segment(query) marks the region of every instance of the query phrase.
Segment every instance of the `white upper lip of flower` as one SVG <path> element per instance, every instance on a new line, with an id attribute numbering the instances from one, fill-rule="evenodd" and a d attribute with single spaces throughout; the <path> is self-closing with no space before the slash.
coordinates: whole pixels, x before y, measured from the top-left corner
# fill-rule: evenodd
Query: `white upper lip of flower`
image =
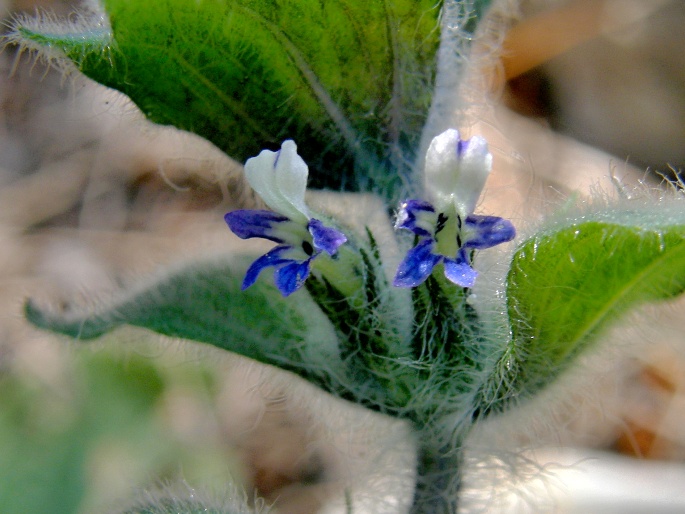
<path id="1" fill-rule="evenodd" d="M 308 175 L 308 167 L 304 161 L 297 153 L 297 147 L 293 140 L 287 140 L 282 143 L 281 149 L 277 152 L 263 150 L 258 156 L 248 159 L 245 165 L 245 174 L 250 185 L 271 209 L 295 221 L 305 222 L 312 217 L 304 201 Z"/>
<path id="2" fill-rule="evenodd" d="M 244 289 L 253 285 L 262 271 L 267 268 L 274 268 L 275 285 L 285 297 L 301 288 L 310 274 L 312 261 L 323 252 L 331 256 L 336 255 L 340 246 L 347 242 L 347 237 L 335 228 L 327 226 L 319 220 L 311 217 L 310 212 L 305 203 L 308 169 L 307 165 L 297 153 L 297 146 L 292 140 L 283 141 L 279 152 L 264 150 L 258 156 L 249 159 L 244 166 L 247 180 L 255 191 L 273 211 L 242 209 L 229 212 L 224 217 L 229 227 L 239 238 L 246 239 L 257 237 L 273 241 L 280 244 L 254 261 L 247 271 L 242 287 Z"/>
<path id="3" fill-rule="evenodd" d="M 462 142 L 458 131 L 454 129 L 449 129 L 434 138 L 427 151 L 425 165 L 425 190 L 438 212 L 448 212 L 453 207 L 459 215 L 463 218 L 474 211 L 481 193 L 492 167 L 492 156 L 489 152 L 486 140 L 478 135 Z"/>

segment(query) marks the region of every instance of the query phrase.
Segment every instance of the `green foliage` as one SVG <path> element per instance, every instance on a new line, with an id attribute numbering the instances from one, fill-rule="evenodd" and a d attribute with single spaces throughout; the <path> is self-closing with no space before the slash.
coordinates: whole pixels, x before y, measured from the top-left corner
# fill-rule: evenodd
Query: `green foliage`
<path id="1" fill-rule="evenodd" d="M 479 388 L 485 356 L 493 350 L 479 338 L 477 313 L 465 301 L 464 291 L 443 279 L 431 278 L 416 291 L 414 327 L 402 321 L 401 297 L 409 295 L 409 290 L 390 287 L 385 277 L 376 242 L 369 232 L 369 250 L 359 249 L 363 265 L 363 287 L 358 296 L 346 297 L 323 278 L 309 277 L 306 288 L 285 299 L 266 276 L 245 291 L 241 290 L 242 266 L 221 261 L 191 264 L 148 282 L 139 289 L 111 302 L 100 311 L 50 312 L 29 301 L 26 306 L 26 316 L 34 325 L 84 340 L 96 338 L 123 324 L 134 325 L 167 335 L 201 342 L 293 372 L 328 392 L 379 411 L 411 419 L 419 426 L 428 425 L 443 416 L 472 409 L 468 402 Z"/>
<path id="2" fill-rule="evenodd" d="M 307 285 L 319 304 L 303 289 L 285 299 L 266 276 L 244 291 L 240 289 L 245 266 L 220 261 L 190 264 L 148 282 L 138 290 L 111 301 L 100 311 L 51 312 L 29 301 L 25 308 L 27 318 L 36 326 L 84 340 L 96 338 L 124 324 L 138 326 L 167 335 L 205 343 L 294 373 L 333 394 L 384 412 L 398 413 L 413 399 L 411 389 L 416 387 L 413 373 L 406 365 L 411 359 L 402 345 L 403 335 L 398 333 L 398 315 L 392 294 L 387 294 L 387 282 L 383 294 L 377 292 L 377 283 L 386 281 L 368 269 L 365 273 L 365 285 L 368 303 L 351 302 L 323 280 L 309 278 Z M 382 269 L 377 262 L 374 269 Z"/>
<path id="3" fill-rule="evenodd" d="M 377 181 L 388 179 L 386 165 L 393 160 L 393 176 L 404 168 L 402 160 L 412 160 L 430 102 L 435 70 L 434 56 L 438 45 L 440 4 L 429 0 L 362 1 L 348 0 L 334 2 L 238 0 L 152 0 L 140 3 L 127 0 L 105 0 L 105 7 L 111 21 L 113 40 L 107 51 L 85 52 L 82 44 L 62 38 L 55 41 L 86 75 L 129 96 L 151 120 L 189 130 L 206 138 L 240 162 L 289 138 L 295 139 L 305 160 L 319 172 L 312 175 L 323 185 L 355 187 L 357 180 L 382 171 L 386 177 L 376 176 Z M 37 32 L 33 37 L 45 44 L 45 36 Z"/>
<path id="4" fill-rule="evenodd" d="M 21 18 L 13 25 L 9 40 L 54 58 L 55 49 L 67 55 L 84 74 L 129 96 L 150 120 L 198 133 L 241 162 L 268 147 L 276 148 L 286 138 L 296 139 L 305 160 L 314 169 L 312 185 L 394 191 L 410 176 L 431 103 L 436 74 L 436 54 L 440 41 L 440 15 L 442 3 L 429 0 L 343 0 L 328 2 L 267 0 L 151 0 L 144 2 L 105 0 L 104 5 L 111 24 L 111 33 L 98 15 L 78 14 L 61 24 L 45 14 L 39 21 Z M 464 42 L 491 1 L 473 0 L 455 4 Z"/>
<path id="5" fill-rule="evenodd" d="M 291 298 L 283 298 L 277 289 L 266 280 L 261 280 L 251 288 L 241 292 L 242 268 L 238 272 L 235 265 L 219 261 L 210 263 L 198 263 L 176 270 L 113 302 L 103 312 L 55 313 L 43 310 L 29 301 L 26 306 L 26 317 L 37 326 L 66 334 L 78 339 L 93 339 L 123 324 L 139 326 L 167 335 L 206 343 L 299 374 L 325 388 L 330 387 L 332 369 L 345 369 L 339 357 L 338 341 L 330 323 L 306 294 L 297 293 Z"/>
<path id="6" fill-rule="evenodd" d="M 592 216 L 596 221 L 579 220 L 567 226 L 535 235 L 520 246 L 514 256 L 507 280 L 508 312 L 513 336 L 499 363 L 496 377 L 490 387 L 500 390 L 497 409 L 502 408 L 512 399 L 530 397 L 554 380 L 573 363 L 580 354 L 597 341 L 607 327 L 630 308 L 643 303 L 673 298 L 685 291 L 685 224 L 682 219 L 669 220 L 668 210 L 661 215 L 652 210 L 609 213 Z"/>
<path id="7" fill-rule="evenodd" d="M 419 415 L 415 417 L 418 424 L 426 424 L 434 416 L 438 417 L 458 412 L 465 414 L 465 420 L 470 421 L 471 405 L 465 403 L 479 387 L 486 356 L 492 350 L 486 337 L 481 334 L 480 320 L 473 307 L 467 303 L 467 291 L 453 284 L 442 276 L 432 275 L 420 286 L 412 290 L 415 310 L 415 329 L 412 339 L 416 371 L 421 385 L 421 394 L 416 394 L 413 403 Z"/>
<path id="8" fill-rule="evenodd" d="M 366 232 L 368 242 L 357 248 L 360 272 L 362 278 L 360 290 L 350 296 L 345 296 L 324 277 L 312 277 L 306 284 L 306 289 L 322 311 L 335 327 L 339 337 L 341 350 L 341 360 L 345 362 L 353 378 L 347 387 L 347 392 L 342 395 L 380 411 L 395 414 L 405 411 L 413 396 L 415 374 L 406 364 L 411 361 L 411 351 L 407 332 L 412 328 L 403 320 L 407 315 L 407 305 L 402 303 L 403 292 L 390 289 L 385 275 L 378 245 L 371 231 L 367 227 Z"/>

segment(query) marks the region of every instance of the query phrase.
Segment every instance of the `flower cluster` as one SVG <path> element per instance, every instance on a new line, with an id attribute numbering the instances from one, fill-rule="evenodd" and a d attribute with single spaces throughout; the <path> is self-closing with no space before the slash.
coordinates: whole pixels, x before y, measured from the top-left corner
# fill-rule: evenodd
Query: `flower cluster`
<path id="1" fill-rule="evenodd" d="M 483 138 L 477 137 L 462 141 L 457 130 L 450 129 L 434 138 L 426 154 L 425 169 L 425 191 L 430 201 L 414 199 L 405 201 L 398 212 L 395 228 L 413 231 L 417 241 L 399 265 L 393 283 L 395 287 L 416 287 L 425 281 L 437 265 L 442 262 L 446 278 L 457 285 L 468 288 L 472 287 L 478 274 L 471 265 L 474 250 L 484 249 L 512 240 L 516 233 L 510 221 L 497 217 L 472 214 L 492 166 L 492 157 Z M 304 200 L 309 168 L 298 154 L 296 144 L 288 139 L 277 152 L 265 151 L 245 163 L 246 178 L 252 187 L 272 210 L 239 210 L 227 213 L 224 218 L 231 230 L 242 239 L 257 237 L 277 242 L 277 246 L 256 260 L 247 271 L 243 284 L 244 289 L 254 284 L 262 270 L 273 266 L 275 285 L 285 297 L 300 289 L 310 274 L 313 260 L 323 253 L 333 257 L 347 240 L 345 235 L 312 216 Z"/>
<path id="2" fill-rule="evenodd" d="M 443 263 L 445 278 L 458 285 L 469 288 L 473 286 L 477 275 L 471 264 L 473 250 L 485 249 L 512 240 L 516 233 L 511 222 L 498 217 L 472 214 L 492 167 L 492 157 L 483 138 L 477 136 L 462 141 L 457 130 L 450 129 L 435 137 L 432 141 L 426 155 L 425 170 L 425 189 L 432 202 L 421 200 L 407 200 L 402 204 L 396 220 L 396 228 L 409 230 L 417 236 L 417 244 L 410 250 L 399 266 L 393 282 L 396 287 L 415 287 L 425 281 L 439 263 Z"/>

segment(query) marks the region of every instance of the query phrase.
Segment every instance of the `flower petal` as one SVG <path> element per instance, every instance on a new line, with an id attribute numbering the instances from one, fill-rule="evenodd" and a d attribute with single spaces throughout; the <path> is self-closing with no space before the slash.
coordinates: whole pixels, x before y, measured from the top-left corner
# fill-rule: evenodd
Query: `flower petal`
<path id="1" fill-rule="evenodd" d="M 459 179 L 455 186 L 455 204 L 457 211 L 463 216 L 473 212 L 492 168 L 492 156 L 489 152 L 486 140 L 478 135 L 466 140 L 460 141 L 457 145 L 457 153 L 459 157 L 460 165 Z"/>
<path id="2" fill-rule="evenodd" d="M 277 152 L 263 150 L 258 156 L 248 159 L 245 164 L 245 173 L 248 181 L 253 189 L 271 209 L 286 216 L 294 221 L 305 221 L 310 217 L 304 202 L 304 197 L 308 174 L 307 166 L 297 153 L 295 142 L 288 140 L 283 143 L 281 149 Z"/>
<path id="3" fill-rule="evenodd" d="M 460 141 L 459 132 L 454 129 L 449 129 L 433 138 L 427 151 L 425 161 L 425 185 L 426 191 L 433 200 L 438 211 L 444 212 L 447 205 L 451 203 L 459 175 L 459 160 L 457 151 L 457 146 Z"/>
<path id="4" fill-rule="evenodd" d="M 512 240 L 516 233 L 513 224 L 508 220 L 499 217 L 493 216 L 470 215 L 465 219 L 464 229 L 467 234 L 464 246 L 468 248 L 482 249 L 489 248 L 502 243 Z"/>
<path id="5" fill-rule="evenodd" d="M 392 284 L 397 287 L 414 287 L 424 282 L 431 273 L 433 269 L 444 257 L 433 253 L 434 240 L 427 239 L 422 241 L 408 252 L 406 256 L 399 266 Z"/>
<path id="6" fill-rule="evenodd" d="M 275 284 L 284 297 L 288 296 L 300 288 L 301 288 L 310 273 L 310 268 L 311 258 L 302 262 L 294 261 L 290 261 L 285 265 L 277 269 L 274 274 Z"/>
<path id="7" fill-rule="evenodd" d="M 236 210 L 226 214 L 224 218 L 231 231 L 239 237 L 245 239 L 256 237 L 268 239 L 278 243 L 286 242 L 282 238 L 277 235 L 278 230 L 273 230 L 277 224 L 291 221 L 286 217 L 268 210 Z"/>
<path id="8" fill-rule="evenodd" d="M 425 165 L 426 191 L 433 198 L 437 212 L 447 212 L 449 204 L 453 204 L 458 214 L 463 217 L 473 212 L 492 167 L 492 156 L 489 152 L 486 140 L 479 136 L 475 136 L 467 140 L 462 140 L 457 130 L 449 129 L 434 138 L 427 151 Z"/>
<path id="9" fill-rule="evenodd" d="M 478 275 L 478 272 L 472 268 L 466 259 L 462 256 L 462 252 L 460 251 L 456 259 L 444 258 L 444 273 L 446 278 L 455 284 L 463 287 L 472 288 Z"/>
<path id="10" fill-rule="evenodd" d="M 397 216 L 395 227 L 397 229 L 407 229 L 420 236 L 429 237 L 433 237 L 436 231 L 437 215 L 433 206 L 428 202 L 413 199 L 403 202 Z"/>
<path id="11" fill-rule="evenodd" d="M 307 218 L 311 217 L 304 201 L 308 178 L 308 167 L 304 160 L 299 156 L 295 142 L 291 140 L 287 140 L 282 143 L 276 164 L 276 183 L 279 190 L 284 197 L 301 213 Z"/>
<path id="12" fill-rule="evenodd" d="M 292 248 L 289 246 L 277 246 L 253 262 L 247 271 L 242 286 L 243 291 L 254 284 L 263 269 L 272 266 L 278 266 L 292 261 L 289 259 L 285 258 L 283 254 Z"/>
<path id="13" fill-rule="evenodd" d="M 347 237 L 341 232 L 334 228 L 325 226 L 322 222 L 313 218 L 309 222 L 308 229 L 313 239 L 313 245 L 315 249 L 326 251 L 330 256 L 334 255 L 339 247 L 347 241 Z"/>

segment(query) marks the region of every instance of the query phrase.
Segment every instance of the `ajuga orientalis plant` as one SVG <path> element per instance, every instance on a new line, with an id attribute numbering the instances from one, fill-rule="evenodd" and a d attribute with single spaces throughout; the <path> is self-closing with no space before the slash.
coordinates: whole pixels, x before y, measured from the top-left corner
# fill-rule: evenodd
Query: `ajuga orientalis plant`
<path id="1" fill-rule="evenodd" d="M 225 215 L 226 228 L 242 239 L 259 238 L 273 242 L 273 248 L 245 263 L 218 260 L 190 264 L 95 311 L 57 313 L 28 300 L 25 315 L 37 326 L 87 341 L 126 323 L 211 345 L 298 375 L 328 393 L 371 410 L 408 421 L 417 435 L 419 450 L 412 514 L 457 512 L 465 436 L 481 421 L 514 408 L 549 387 L 598 341 L 605 329 L 634 305 L 673 298 L 685 289 L 685 204 L 677 192 L 567 209 L 535 228 L 519 229 L 509 220 L 478 211 L 478 203 L 493 162 L 487 141 L 478 135 L 463 137 L 453 115 L 471 37 L 489 6 L 489 0 L 290 1 L 230 0 L 104 0 L 102 5 L 89 3 L 66 22 L 44 13 L 14 19 L 6 40 L 67 70 L 80 73 L 128 95 L 150 120 L 195 132 L 244 164 L 245 179 L 264 204 L 262 209 L 233 210 Z M 396 240 L 381 239 L 372 228 L 354 229 L 343 216 L 313 209 L 306 201 L 307 187 L 372 193 L 384 201 Z M 199 512 L 192 502 L 176 501 L 173 512 Z M 500 265 L 479 268 L 480 255 L 487 251 Z"/>

